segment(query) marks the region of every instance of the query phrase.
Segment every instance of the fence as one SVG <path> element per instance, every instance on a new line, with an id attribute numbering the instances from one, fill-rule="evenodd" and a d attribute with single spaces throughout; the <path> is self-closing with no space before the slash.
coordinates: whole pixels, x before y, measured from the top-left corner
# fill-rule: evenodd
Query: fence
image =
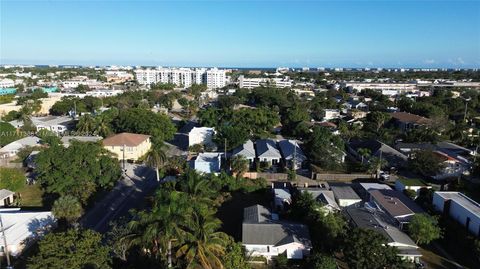
<path id="1" fill-rule="evenodd" d="M 371 174 L 338 174 L 318 173 L 314 173 L 313 175 L 313 179 L 320 181 L 332 181 L 349 182 L 356 179 L 364 179 L 369 178 L 367 179 L 373 178 Z"/>

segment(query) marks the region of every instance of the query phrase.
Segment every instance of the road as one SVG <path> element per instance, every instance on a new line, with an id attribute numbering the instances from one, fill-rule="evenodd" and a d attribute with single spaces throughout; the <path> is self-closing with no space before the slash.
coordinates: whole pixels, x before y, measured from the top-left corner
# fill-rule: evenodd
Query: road
<path id="1" fill-rule="evenodd" d="M 158 184 L 156 180 L 155 173 L 152 169 L 143 165 L 132 164 L 126 163 L 126 174 L 107 195 L 97 202 L 94 205 L 81 219 L 80 223 L 83 227 L 91 229 L 101 233 L 107 232 L 111 221 L 127 214 L 130 209 L 141 207 L 144 203 L 144 199 L 149 195 L 153 194 Z"/>

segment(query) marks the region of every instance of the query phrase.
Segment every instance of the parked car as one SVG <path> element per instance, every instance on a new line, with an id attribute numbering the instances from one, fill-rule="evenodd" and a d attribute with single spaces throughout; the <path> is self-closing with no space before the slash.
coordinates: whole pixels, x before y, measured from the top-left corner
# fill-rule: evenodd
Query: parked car
<path id="1" fill-rule="evenodd" d="M 382 171 L 380 171 L 379 176 L 380 180 L 384 181 L 388 181 L 390 179 L 390 175 L 386 172 Z"/>

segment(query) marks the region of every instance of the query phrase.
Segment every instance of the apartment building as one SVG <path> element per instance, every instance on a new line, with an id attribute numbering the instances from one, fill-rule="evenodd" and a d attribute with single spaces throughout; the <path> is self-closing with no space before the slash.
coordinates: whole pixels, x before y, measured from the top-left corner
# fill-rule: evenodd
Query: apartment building
<path id="1" fill-rule="evenodd" d="M 279 88 L 291 88 L 292 86 L 292 80 L 287 76 L 283 78 L 246 78 L 242 75 L 243 76 L 239 76 L 238 80 L 239 84 L 239 87 L 242 88 L 250 89 L 258 87 L 271 85 L 271 86 Z"/>
<path id="2" fill-rule="evenodd" d="M 209 89 L 223 88 L 227 83 L 226 72 L 227 71 L 215 68 L 210 69 L 202 68 L 197 68 L 193 69 L 189 68 L 159 68 L 155 69 L 138 69 L 134 71 L 137 80 L 140 84 L 147 85 L 154 83 L 171 83 L 178 86 L 189 87 L 193 84 L 206 84 Z"/>
<path id="3" fill-rule="evenodd" d="M 5 79 L 1 79 L 0 82 L 0 88 L 11 88 L 15 86 L 15 84 L 14 80 L 6 78 Z"/>

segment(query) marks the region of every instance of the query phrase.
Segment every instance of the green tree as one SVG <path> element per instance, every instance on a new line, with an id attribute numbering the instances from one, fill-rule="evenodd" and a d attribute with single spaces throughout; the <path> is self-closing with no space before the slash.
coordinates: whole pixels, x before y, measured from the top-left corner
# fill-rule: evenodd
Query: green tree
<path id="1" fill-rule="evenodd" d="M 378 134 L 379 131 L 383 126 L 389 119 L 390 116 L 386 113 L 381 112 L 377 111 L 373 111 L 367 115 L 367 122 L 372 123 L 373 126 L 376 133 L 377 132 Z"/>
<path id="2" fill-rule="evenodd" d="M 401 267 L 404 263 L 398 255 L 398 249 L 387 245 L 387 239 L 380 234 L 372 230 L 356 228 L 351 231 L 351 233 L 346 238 L 343 249 L 344 257 L 350 268 L 363 269 L 372 269 L 395 268 Z"/>
<path id="3" fill-rule="evenodd" d="M 80 218 L 83 213 L 83 209 L 81 204 L 76 197 L 70 195 L 62 196 L 55 201 L 52 208 L 52 212 L 54 216 L 58 219 L 64 220 L 67 224 L 71 224 L 75 222 Z"/>
<path id="4" fill-rule="evenodd" d="M 232 150 L 246 142 L 249 138 L 249 134 L 248 130 L 239 126 L 224 125 L 219 128 L 215 136 L 215 141 L 217 145 L 224 145 L 225 141 L 226 141 L 227 150 Z"/>
<path id="5" fill-rule="evenodd" d="M 36 159 L 36 171 L 40 183 L 47 192 L 63 195 L 71 195 L 79 199 L 84 205 L 92 194 L 99 188 L 111 188 L 120 177 L 121 171 L 118 161 L 110 157 L 103 148 L 99 144 L 90 142 L 84 143 L 77 141 L 73 141 L 67 149 L 62 146 L 53 146 L 39 153 Z"/>
<path id="6" fill-rule="evenodd" d="M 164 166 L 167 159 L 167 157 L 165 151 L 163 150 L 164 144 L 162 143 L 163 144 L 151 146 L 152 147 L 147 154 L 145 159 L 147 165 L 155 169 L 156 173 L 156 178 L 159 183 L 160 180 L 160 174 L 159 170 Z"/>
<path id="7" fill-rule="evenodd" d="M 94 118 L 90 114 L 86 114 L 81 116 L 76 126 L 77 131 L 84 134 L 92 134 L 95 129 L 96 122 Z"/>
<path id="8" fill-rule="evenodd" d="M 438 174 L 444 167 L 442 158 L 436 153 L 432 151 L 428 150 L 420 150 L 415 153 L 409 160 L 409 167 L 414 171 L 424 176 L 434 176 Z"/>
<path id="9" fill-rule="evenodd" d="M 336 269 L 337 265 L 335 259 L 331 255 L 327 255 L 323 253 L 316 253 L 314 254 L 308 258 L 309 268 L 314 269 Z"/>
<path id="10" fill-rule="evenodd" d="M 426 214 L 415 214 L 411 219 L 408 228 L 409 235 L 415 240 L 416 244 L 428 244 L 432 241 L 441 238 L 441 230 L 436 219 Z"/>
<path id="11" fill-rule="evenodd" d="M 357 152 L 361 157 L 361 162 L 363 165 L 364 161 L 364 158 L 369 157 L 371 153 L 370 149 L 366 148 L 359 148 L 357 151 Z"/>
<path id="12" fill-rule="evenodd" d="M 231 169 L 233 174 L 236 175 L 237 179 L 238 179 L 242 178 L 243 174 L 248 171 L 249 166 L 249 162 L 244 156 L 238 155 L 236 156 L 234 156 L 231 160 Z"/>
<path id="13" fill-rule="evenodd" d="M 176 131 L 176 129 L 171 120 L 167 115 L 155 113 L 149 110 L 138 108 L 131 108 L 133 109 L 121 110 L 119 113 L 118 117 L 114 120 L 113 125 L 116 132 L 128 132 L 151 135 L 154 143 L 158 143 L 164 141 L 172 139 Z"/>
<path id="14" fill-rule="evenodd" d="M 39 245 L 39 252 L 28 260 L 28 268 L 35 269 L 42 269 L 46 268 L 57 269 L 64 269 L 66 268 L 73 269 L 96 268 L 101 269 L 110 268 L 111 260 L 109 256 L 109 248 L 102 245 L 101 241 L 102 237 L 99 233 L 89 230 L 83 230 L 71 229 L 65 232 L 47 234 L 44 239 L 40 240 Z"/>
<path id="15" fill-rule="evenodd" d="M 307 137 L 305 145 L 306 152 L 310 159 L 313 163 L 319 165 L 325 169 L 333 169 L 337 168 L 341 164 L 343 157 L 343 151 L 342 151 L 344 147 L 343 142 L 338 136 L 334 136 L 328 129 L 321 127 L 315 127 L 312 133 Z M 325 156 L 330 156 L 326 159 Z"/>
<path id="16" fill-rule="evenodd" d="M 225 254 L 226 255 L 222 256 L 222 263 L 225 269 L 251 269 L 251 268 L 247 262 L 246 254 L 244 249 L 241 243 L 238 243 L 233 240 L 233 238 L 229 237 L 229 239 L 227 243 L 226 242 Z"/>

